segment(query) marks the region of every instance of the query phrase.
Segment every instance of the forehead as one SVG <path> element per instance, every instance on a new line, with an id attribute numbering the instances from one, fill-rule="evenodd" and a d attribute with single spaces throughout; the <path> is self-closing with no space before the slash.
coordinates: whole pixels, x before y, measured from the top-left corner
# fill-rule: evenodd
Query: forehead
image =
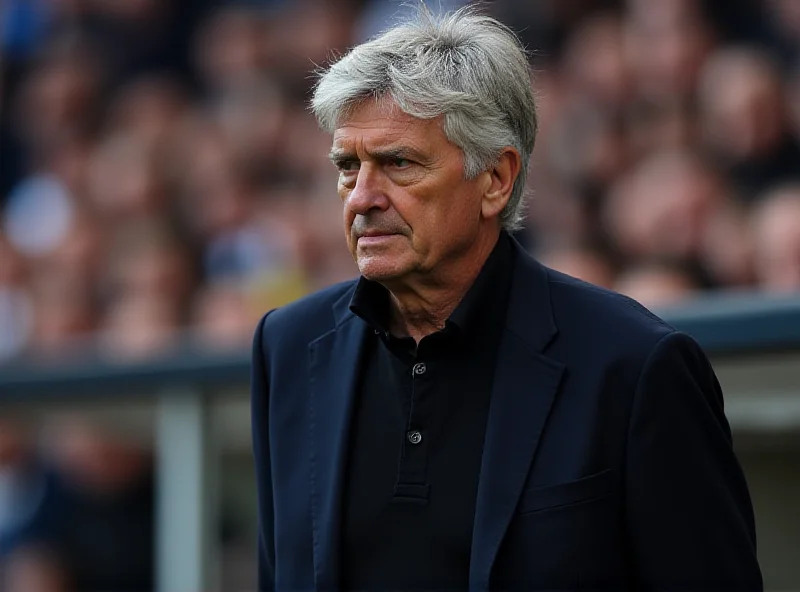
<path id="1" fill-rule="evenodd" d="M 408 145 L 421 149 L 434 147 L 438 144 L 450 144 L 441 128 L 441 118 L 427 120 L 414 117 L 404 112 L 389 98 L 376 100 L 367 99 L 358 104 L 346 114 L 335 130 L 333 136 L 333 147 L 343 149 L 363 147 L 367 149 L 382 148 L 397 145 Z"/>

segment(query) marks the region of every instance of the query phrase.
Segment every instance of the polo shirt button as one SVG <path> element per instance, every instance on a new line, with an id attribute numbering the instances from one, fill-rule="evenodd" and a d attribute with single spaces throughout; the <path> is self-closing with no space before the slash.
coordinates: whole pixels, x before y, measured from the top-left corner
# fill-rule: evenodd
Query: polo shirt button
<path id="1" fill-rule="evenodd" d="M 412 371 L 414 375 L 422 375 L 425 373 L 427 369 L 425 364 L 423 363 L 418 363 L 413 366 L 413 367 Z"/>
<path id="2" fill-rule="evenodd" d="M 421 443 L 422 439 L 422 434 L 418 431 L 414 430 L 409 432 L 407 436 L 410 443 L 415 445 Z"/>

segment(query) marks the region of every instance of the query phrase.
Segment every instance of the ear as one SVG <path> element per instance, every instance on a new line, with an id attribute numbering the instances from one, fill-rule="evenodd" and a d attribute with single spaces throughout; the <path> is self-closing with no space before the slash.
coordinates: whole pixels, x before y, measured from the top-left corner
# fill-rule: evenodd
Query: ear
<path id="1" fill-rule="evenodd" d="M 517 150 L 510 146 L 503 149 L 493 167 L 487 171 L 489 178 L 488 186 L 483 196 L 481 212 L 483 219 L 497 218 L 508 202 L 516 180 L 520 172 L 522 164 L 520 155 Z"/>

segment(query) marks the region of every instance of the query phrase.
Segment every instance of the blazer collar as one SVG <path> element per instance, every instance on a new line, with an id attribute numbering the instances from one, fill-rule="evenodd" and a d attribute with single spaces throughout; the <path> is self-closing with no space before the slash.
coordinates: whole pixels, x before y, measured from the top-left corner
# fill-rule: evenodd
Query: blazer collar
<path id="1" fill-rule="evenodd" d="M 333 303 L 332 308 L 335 324 L 334 329 L 338 330 L 343 324 L 358 316 L 350 309 L 351 302 L 360 280 L 354 280 L 349 288 Z"/>
<path id="2" fill-rule="evenodd" d="M 516 252 L 513 281 L 507 310 L 505 327 L 507 331 L 516 335 L 519 339 L 527 344 L 532 351 L 542 353 L 557 335 L 558 331 L 552 309 L 548 272 L 547 268 L 530 256 L 517 241 L 512 238 L 512 245 Z"/>
<path id="3" fill-rule="evenodd" d="M 498 550 L 512 519 L 532 466 L 543 430 L 563 376 L 564 365 L 543 354 L 558 332 L 550 302 L 549 281 L 546 268 L 534 260 L 516 243 L 518 250 L 503 336 L 499 348 L 486 431 L 474 520 L 469 579 L 469 590 L 473 592 L 489 590 L 492 570 Z"/>
<path id="4" fill-rule="evenodd" d="M 339 557 L 343 482 L 355 399 L 358 386 L 358 376 L 367 335 L 367 325 L 356 318 L 347 308 L 352 292 L 350 288 L 333 306 L 336 323 L 334 328 L 310 343 L 308 348 L 310 481 L 314 579 L 317 590 L 337 590 L 339 583 Z"/>

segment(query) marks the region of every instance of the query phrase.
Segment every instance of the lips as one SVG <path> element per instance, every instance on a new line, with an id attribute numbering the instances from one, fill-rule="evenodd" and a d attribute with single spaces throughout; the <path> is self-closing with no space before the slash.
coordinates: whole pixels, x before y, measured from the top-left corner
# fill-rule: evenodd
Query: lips
<path id="1" fill-rule="evenodd" d="M 357 240 L 358 244 L 363 244 L 378 243 L 385 240 L 398 235 L 393 233 L 387 234 L 370 234 L 360 235 Z"/>

